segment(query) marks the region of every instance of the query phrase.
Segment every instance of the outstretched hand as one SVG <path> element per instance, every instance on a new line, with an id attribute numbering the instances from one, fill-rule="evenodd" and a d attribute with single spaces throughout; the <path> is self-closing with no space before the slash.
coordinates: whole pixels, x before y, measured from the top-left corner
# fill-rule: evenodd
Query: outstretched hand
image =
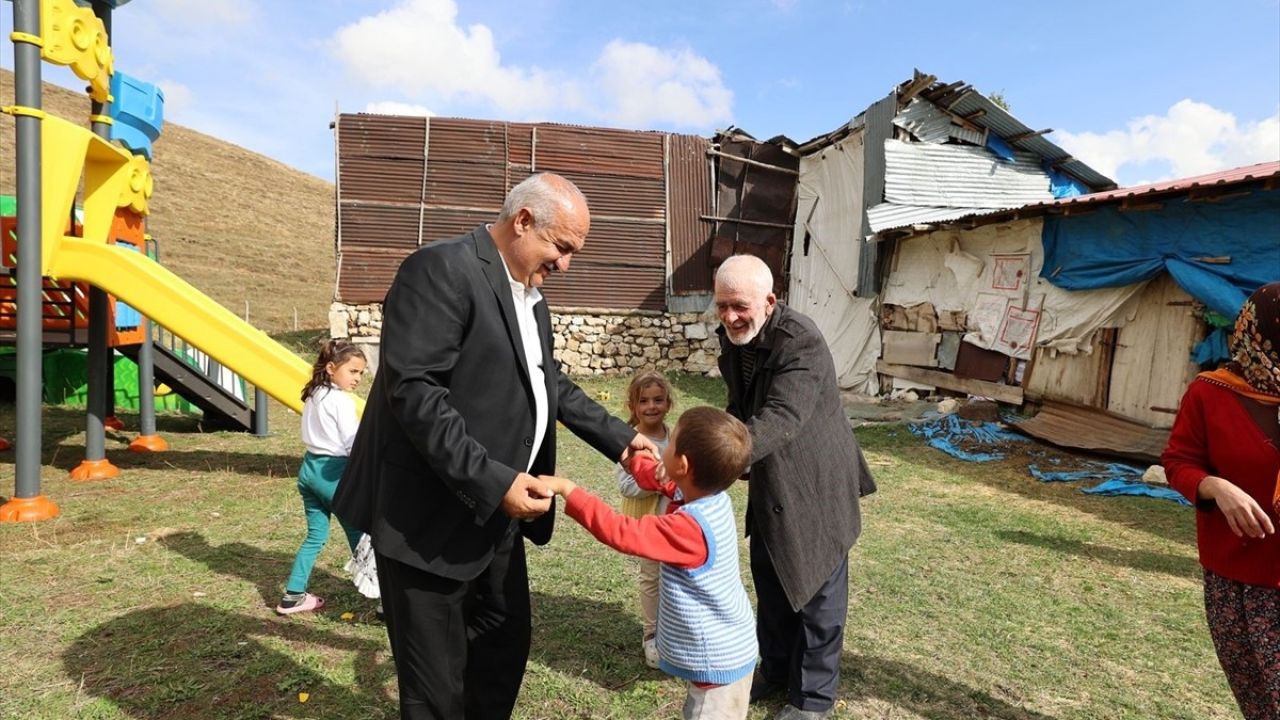
<path id="1" fill-rule="evenodd" d="M 572 481 L 566 478 L 546 475 L 541 475 L 537 479 L 544 483 L 553 493 L 563 496 L 567 496 L 576 488 L 576 484 Z"/>
<path id="2" fill-rule="evenodd" d="M 649 438 L 641 433 L 637 433 L 624 450 L 619 463 L 630 472 L 632 459 L 639 453 L 646 452 L 656 460 L 660 460 L 661 452 L 655 443 Z"/>
<path id="3" fill-rule="evenodd" d="M 549 510 L 555 493 L 541 480 L 526 473 L 519 473 L 502 499 L 501 508 L 510 517 L 516 519 L 530 519 L 540 516 Z"/>

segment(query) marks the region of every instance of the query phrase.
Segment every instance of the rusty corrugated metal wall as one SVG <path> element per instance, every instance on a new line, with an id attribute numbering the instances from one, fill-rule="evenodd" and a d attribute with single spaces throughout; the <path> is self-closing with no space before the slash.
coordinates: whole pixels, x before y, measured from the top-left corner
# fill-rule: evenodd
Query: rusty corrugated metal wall
<path id="1" fill-rule="evenodd" d="M 508 189 L 534 172 L 556 172 L 575 182 L 588 198 L 592 212 L 592 228 L 584 251 L 574 257 L 570 273 L 549 279 L 544 290 L 551 305 L 656 310 L 665 309 L 668 220 L 681 248 L 681 262 L 707 250 L 697 245 L 697 234 L 708 235 L 697 219 L 709 206 L 710 182 L 704 153 L 701 189 L 689 168 L 701 137 L 679 136 L 681 176 L 673 182 L 677 219 L 669 216 L 665 134 L 546 124 L 530 124 L 448 118 L 414 118 L 357 114 L 338 117 L 338 297 L 347 303 L 380 302 L 401 260 L 421 244 L 457 235 L 496 217 Z"/>
<path id="2" fill-rule="evenodd" d="M 701 218 L 712 215 L 712 167 L 706 151 L 711 147 L 710 141 L 702 137 L 686 135 L 670 135 L 668 143 L 668 200 L 670 211 L 671 295 L 706 293 L 713 291 L 713 269 L 711 263 L 710 241 L 712 224 Z"/>

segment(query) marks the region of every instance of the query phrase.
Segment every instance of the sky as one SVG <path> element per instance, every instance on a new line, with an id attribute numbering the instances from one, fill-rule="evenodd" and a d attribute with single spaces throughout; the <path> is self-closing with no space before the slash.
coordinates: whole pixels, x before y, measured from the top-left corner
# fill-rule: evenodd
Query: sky
<path id="1" fill-rule="evenodd" d="M 974 3 L 872 0 L 678 0 L 616 2 L 583 0 L 136 0 L 114 10 L 112 30 L 116 69 L 158 85 L 166 92 L 165 119 L 219 137 L 331 181 L 334 175 L 333 117 L 339 111 L 558 122 L 705 135 L 733 124 L 762 139 L 782 134 L 800 142 L 839 127 L 920 69 L 946 82 L 965 81 L 983 92 L 1002 94 L 1017 118 L 1034 129 L 1054 128 L 1048 138 L 1123 186 L 1182 177 L 1280 158 L 1280 0 L 1081 0 L 1058 4 L 1033 0 Z M 44 63 L 44 79 L 74 88 L 85 86 L 67 70 Z M 12 7 L 1 3 L 0 38 L 12 29 Z M 12 44 L 4 41 L 0 66 L 13 70 Z"/>

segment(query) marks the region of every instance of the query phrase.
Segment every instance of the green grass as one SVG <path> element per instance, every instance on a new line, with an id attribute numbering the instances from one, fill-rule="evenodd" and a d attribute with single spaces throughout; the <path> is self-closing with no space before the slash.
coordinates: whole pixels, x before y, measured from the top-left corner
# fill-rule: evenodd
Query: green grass
<path id="1" fill-rule="evenodd" d="M 284 619 L 271 612 L 304 527 L 293 479 L 300 456 L 295 415 L 273 403 L 271 438 L 259 439 L 236 433 L 199 433 L 193 419 L 162 415 L 159 428 L 173 450 L 145 457 L 123 452 L 130 434 L 108 434 L 108 455 L 124 471 L 118 480 L 72 484 L 65 475 L 83 456 L 83 416 L 74 408 L 45 408 L 43 491 L 61 506 L 62 517 L 41 523 L 0 526 L 0 718 L 395 718 L 395 679 L 383 628 L 341 572 L 343 543 L 335 537 L 318 562 L 311 588 L 330 602 L 324 613 Z M 864 535 L 851 556 L 851 600 L 837 718 L 1063 720 L 1130 718 L 1238 719 L 1204 627 L 1191 511 L 1162 500 L 1084 496 L 1071 484 L 1040 484 L 1027 475 L 1025 454 L 985 465 L 958 462 L 923 445 L 899 424 L 858 429 L 881 490 L 864 504 Z M 643 666 L 632 560 L 604 548 L 563 516 L 552 545 L 529 549 L 535 621 L 532 655 L 517 711 L 520 718 L 663 718 L 679 716 L 681 684 Z M 572 437 L 562 436 L 560 471 L 609 499 L 616 499 L 609 464 Z M 677 378 L 679 408 L 723 402 L 719 380 Z M 584 389 L 621 413 L 622 381 L 584 381 Z M 12 490 L 12 452 L 0 456 L 1 490 Z M 12 435 L 13 408 L 0 406 L 0 428 Z M 752 709 L 752 719 L 769 717 L 775 707 Z M 737 511 L 746 507 L 741 488 L 734 488 Z"/>

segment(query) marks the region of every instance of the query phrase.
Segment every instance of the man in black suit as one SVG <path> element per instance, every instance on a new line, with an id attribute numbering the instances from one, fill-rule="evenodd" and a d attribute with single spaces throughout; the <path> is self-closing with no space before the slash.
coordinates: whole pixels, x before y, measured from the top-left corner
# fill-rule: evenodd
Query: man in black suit
<path id="1" fill-rule="evenodd" d="M 875 491 L 874 482 L 843 410 L 831 354 L 825 341 L 811 319 L 777 301 L 769 267 L 757 257 L 738 255 L 725 260 L 715 276 L 715 305 L 721 322 L 719 367 L 728 389 L 728 412 L 749 425 L 754 446 L 749 474 L 746 531 L 750 539 L 750 565 L 757 597 L 757 633 L 762 659 L 751 689 L 752 703 L 784 692 L 789 700 L 774 720 L 795 720 L 825 718 L 835 703 L 848 602 L 848 554 L 861 530 L 859 497 Z"/>
<path id="2" fill-rule="evenodd" d="M 612 461 L 633 449 L 656 450 L 648 440 L 586 396 L 559 368 L 553 357 L 550 315 L 538 289 L 550 273 L 567 271 L 572 255 L 582 250 L 590 225 L 586 200 L 573 184 L 559 176 L 541 173 L 512 188 L 496 221 L 465 235 L 427 245 L 404 260 L 384 301 L 381 361 L 346 470 L 334 500 L 335 512 L 372 536 L 388 632 L 399 681 L 402 718 L 491 720 L 511 716 L 523 675 L 531 636 L 530 602 L 523 537 L 542 545 L 550 540 L 554 518 L 551 491 L 535 476 L 554 473 L 557 420 Z"/>

